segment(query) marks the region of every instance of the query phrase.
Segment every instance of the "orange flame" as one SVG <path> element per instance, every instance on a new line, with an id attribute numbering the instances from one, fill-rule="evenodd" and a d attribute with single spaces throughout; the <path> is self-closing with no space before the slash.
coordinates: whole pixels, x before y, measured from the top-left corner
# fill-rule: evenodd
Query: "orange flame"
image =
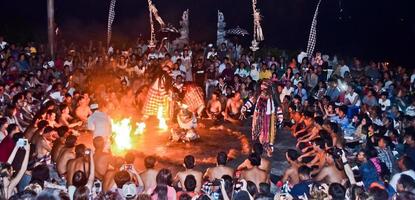
<path id="1" fill-rule="evenodd" d="M 166 121 L 163 116 L 163 107 L 161 106 L 158 108 L 157 117 L 159 121 L 159 129 L 164 130 L 164 131 L 168 129 L 168 125 L 167 125 Z"/>
<path id="2" fill-rule="evenodd" d="M 132 130 L 131 122 L 129 118 L 125 118 L 120 121 L 115 121 L 111 120 L 113 137 L 113 142 L 111 146 L 111 150 L 113 154 L 117 155 L 121 155 L 125 153 L 125 151 L 126 151 L 132 148 L 132 143 L 131 139 L 130 134 Z"/>

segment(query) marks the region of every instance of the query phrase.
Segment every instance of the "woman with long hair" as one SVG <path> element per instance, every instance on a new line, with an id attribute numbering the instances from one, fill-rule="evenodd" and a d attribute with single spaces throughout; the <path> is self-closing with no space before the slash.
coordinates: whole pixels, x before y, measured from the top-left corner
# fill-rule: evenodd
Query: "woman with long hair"
<path id="1" fill-rule="evenodd" d="M 152 197 L 152 200 L 176 200 L 176 193 L 175 189 L 171 186 L 172 184 L 172 175 L 170 170 L 168 169 L 161 169 L 157 175 L 156 178 L 156 184 L 157 184 L 154 190 L 150 193 Z"/>

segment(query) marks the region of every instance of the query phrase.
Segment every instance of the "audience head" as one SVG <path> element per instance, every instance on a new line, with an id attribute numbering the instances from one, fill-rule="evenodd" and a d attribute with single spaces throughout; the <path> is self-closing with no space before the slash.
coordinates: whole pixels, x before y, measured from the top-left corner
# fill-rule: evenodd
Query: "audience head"
<path id="1" fill-rule="evenodd" d="M 184 182 L 184 185 L 187 192 L 194 192 L 196 187 L 197 181 L 196 183 L 196 178 L 192 175 L 187 175 Z"/>
<path id="2" fill-rule="evenodd" d="M 153 169 L 155 166 L 156 162 L 156 158 L 153 156 L 147 156 L 146 158 L 145 156 L 144 162 L 145 168 L 148 169 Z"/>
<path id="3" fill-rule="evenodd" d="M 220 165 L 226 165 L 227 161 L 227 154 L 224 152 L 219 152 L 217 155 L 217 164 Z"/>

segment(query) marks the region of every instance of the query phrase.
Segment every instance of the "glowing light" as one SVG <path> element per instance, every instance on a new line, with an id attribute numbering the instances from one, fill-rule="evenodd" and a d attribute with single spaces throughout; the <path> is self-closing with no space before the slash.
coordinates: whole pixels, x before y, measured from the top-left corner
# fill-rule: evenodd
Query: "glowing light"
<path id="1" fill-rule="evenodd" d="M 161 129 L 165 131 L 169 128 L 168 127 L 166 121 L 163 116 L 163 107 L 161 106 L 158 108 L 157 117 L 159 121 L 159 129 Z"/>
<path id="2" fill-rule="evenodd" d="M 129 118 L 125 118 L 120 121 L 115 121 L 111 120 L 112 126 L 112 132 L 113 142 L 111 146 L 111 150 L 113 154 L 118 155 L 122 155 L 128 150 L 132 148 L 132 142 L 130 134 L 132 132 L 132 128 L 131 123 Z"/>
<path id="3" fill-rule="evenodd" d="M 138 122 L 140 123 L 136 123 L 137 127 L 134 133 L 135 135 L 139 135 L 143 134 L 146 127 L 146 124 L 143 122 Z"/>

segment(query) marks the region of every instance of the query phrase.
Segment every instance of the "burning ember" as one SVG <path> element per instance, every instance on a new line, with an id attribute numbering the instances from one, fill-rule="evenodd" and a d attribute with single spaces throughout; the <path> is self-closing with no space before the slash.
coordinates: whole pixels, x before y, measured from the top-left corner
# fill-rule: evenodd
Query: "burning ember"
<path id="1" fill-rule="evenodd" d="M 111 146 L 111 150 L 113 154 L 118 155 L 122 154 L 126 151 L 132 148 L 132 142 L 130 134 L 132 133 L 132 128 L 131 123 L 129 118 L 125 118 L 120 121 L 115 121 L 111 120 L 113 137 L 113 142 Z"/>
<path id="2" fill-rule="evenodd" d="M 163 107 L 161 106 L 158 108 L 157 117 L 159 121 L 159 129 L 166 131 L 168 128 L 166 121 L 163 116 Z"/>

